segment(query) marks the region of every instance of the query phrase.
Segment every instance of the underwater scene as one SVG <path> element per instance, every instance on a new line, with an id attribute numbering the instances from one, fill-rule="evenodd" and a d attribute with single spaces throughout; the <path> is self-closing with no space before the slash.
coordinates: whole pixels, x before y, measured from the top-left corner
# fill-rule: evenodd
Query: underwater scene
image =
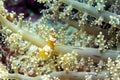
<path id="1" fill-rule="evenodd" d="M 0 0 L 0 80 L 120 80 L 120 0 Z"/>

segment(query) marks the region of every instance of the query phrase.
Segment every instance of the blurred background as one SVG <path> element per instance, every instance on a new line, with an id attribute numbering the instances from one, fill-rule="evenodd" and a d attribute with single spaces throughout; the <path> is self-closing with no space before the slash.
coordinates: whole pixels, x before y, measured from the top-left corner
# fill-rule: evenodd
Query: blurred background
<path id="1" fill-rule="evenodd" d="M 14 13 L 15 11 L 18 16 L 20 13 L 24 13 L 24 19 L 27 19 L 31 17 L 31 18 L 32 21 L 36 21 L 42 14 L 39 12 L 46 7 L 43 6 L 43 4 L 38 3 L 37 0 L 5 0 L 5 8 L 10 12 L 14 11 Z"/>

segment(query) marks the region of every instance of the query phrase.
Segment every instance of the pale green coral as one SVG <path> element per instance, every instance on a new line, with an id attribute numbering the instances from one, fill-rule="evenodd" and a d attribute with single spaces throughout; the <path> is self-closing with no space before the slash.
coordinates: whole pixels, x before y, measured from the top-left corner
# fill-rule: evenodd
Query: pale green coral
<path id="1" fill-rule="evenodd" d="M 76 80 L 87 79 L 85 80 L 96 79 L 119 79 L 120 74 L 119 73 L 120 64 L 119 61 L 120 51 L 114 50 L 111 49 L 115 48 L 111 45 L 119 46 L 119 33 L 114 30 L 115 29 L 119 30 L 120 29 L 119 24 L 119 15 L 103 9 L 106 7 L 104 0 L 95 0 L 91 1 L 91 0 L 87 1 L 87 0 L 83 1 L 71 0 L 38 0 L 38 2 L 43 3 L 47 3 L 46 5 L 49 9 L 41 11 L 41 13 L 42 11 L 44 16 L 38 22 L 34 23 L 29 20 L 25 22 L 24 22 L 23 18 L 23 14 L 22 14 L 18 16 L 18 20 L 8 21 L 10 20 L 6 18 L 6 16 L 1 13 L 3 11 L 0 11 L 0 24 L 1 24 L 3 29 L 0 30 L 1 32 L 5 31 L 6 35 L 6 43 L 10 50 L 17 50 L 19 51 L 15 53 L 21 53 L 19 54 L 15 54 L 10 56 L 10 57 L 11 58 L 7 57 L 7 60 L 11 62 L 11 67 L 14 71 L 14 74 L 8 73 L 6 69 L 5 68 L 7 67 L 1 67 L 4 65 L 0 64 L 0 70 L 3 78 L 11 78 L 23 80 L 64 80 L 68 79 L 68 80 L 72 79 Z M 43 49 L 47 43 L 47 42 L 52 34 L 49 26 L 56 29 L 55 30 L 57 34 L 53 35 L 57 43 L 53 42 L 55 44 L 54 48 L 50 54 L 51 56 L 45 60 L 40 57 L 39 55 L 39 51 Z M 108 36 L 108 30 L 103 28 L 107 26 L 103 25 L 103 21 L 106 24 L 111 24 L 111 31 Z M 1 4 L 1 10 L 4 8 L 2 2 Z M 2 10 L 7 14 L 9 14 L 6 10 Z M 63 11 L 58 9 L 62 7 Z M 114 40 L 118 42 L 114 43 L 113 42 Z M 19 74 L 20 72 L 24 74 L 24 75 Z M 5 76 L 5 74 L 6 73 L 9 75 Z M 76 12 L 73 12 L 75 8 Z M 49 22 L 51 24 L 46 24 Z M 64 27 L 62 28 L 60 30 L 60 27 Z M 29 77 L 31 76 L 36 76 L 34 77 Z M 53 26 L 52 24 L 54 24 L 54 28 Z M 60 25 L 57 24 L 59 23 Z M 80 70 L 81 72 L 78 71 Z M 111 73 L 110 75 L 108 74 Z"/>

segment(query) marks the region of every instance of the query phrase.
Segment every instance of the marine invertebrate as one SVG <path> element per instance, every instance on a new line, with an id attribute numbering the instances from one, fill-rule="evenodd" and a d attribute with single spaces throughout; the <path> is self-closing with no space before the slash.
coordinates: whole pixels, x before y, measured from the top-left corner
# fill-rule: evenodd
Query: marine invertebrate
<path id="1" fill-rule="evenodd" d="M 2 77 L 0 75 L 0 78 L 7 78 L 21 79 L 28 80 L 26 79 L 35 80 L 44 80 L 46 76 L 48 80 L 59 80 L 72 79 L 77 80 L 84 79 L 82 80 L 101 79 L 120 79 L 120 74 L 118 73 L 120 69 L 119 61 L 120 53 L 119 49 L 120 41 L 120 25 L 119 20 L 120 22 L 119 9 L 118 1 L 111 0 L 109 4 L 107 0 L 106 1 L 100 0 L 78 0 L 80 1 L 72 0 L 38 0 L 38 2 L 43 3 L 47 8 L 42 10 L 43 15 L 37 23 L 33 22 L 29 20 L 23 20 L 23 14 L 18 15 L 18 16 L 11 20 L 8 15 L 14 15 L 13 13 L 9 13 L 3 6 L 3 1 L 1 1 L 0 6 L 0 15 L 1 35 L 4 35 L 4 39 L 3 41 L 10 50 L 11 51 L 17 51 L 12 54 L 7 54 L 10 56 L 6 58 L 7 65 L 5 66 L 1 64 L 0 70 L 4 69 L 2 66 L 6 67 L 8 71 L 6 76 L 4 76 L 4 72 L 2 72 Z M 116 9 L 113 13 L 112 6 L 116 6 Z M 3 50 L 1 54 L 5 54 Z M 52 31 L 51 29 L 52 26 Z"/>
<path id="2" fill-rule="evenodd" d="M 55 46 L 56 38 L 56 34 L 54 30 L 55 29 L 51 29 L 51 33 L 52 33 L 49 40 L 47 41 L 47 45 L 44 46 L 43 49 L 41 49 L 39 53 L 40 57 L 43 57 L 41 58 L 46 59 L 52 55 L 53 54 L 51 54 Z"/>

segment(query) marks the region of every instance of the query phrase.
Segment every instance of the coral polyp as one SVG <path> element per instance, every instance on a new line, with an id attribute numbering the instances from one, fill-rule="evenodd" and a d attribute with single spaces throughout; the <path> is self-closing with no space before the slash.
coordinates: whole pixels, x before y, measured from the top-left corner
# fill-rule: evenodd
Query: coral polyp
<path id="1" fill-rule="evenodd" d="M 2 80 L 6 79 L 23 80 L 119 80 L 120 78 L 120 21 L 120 11 L 119 0 L 36 0 L 38 1 L 32 0 L 28 1 L 20 0 L 1 0 L 0 3 L 0 79 Z M 20 11 L 16 9 L 17 7 Z"/>

